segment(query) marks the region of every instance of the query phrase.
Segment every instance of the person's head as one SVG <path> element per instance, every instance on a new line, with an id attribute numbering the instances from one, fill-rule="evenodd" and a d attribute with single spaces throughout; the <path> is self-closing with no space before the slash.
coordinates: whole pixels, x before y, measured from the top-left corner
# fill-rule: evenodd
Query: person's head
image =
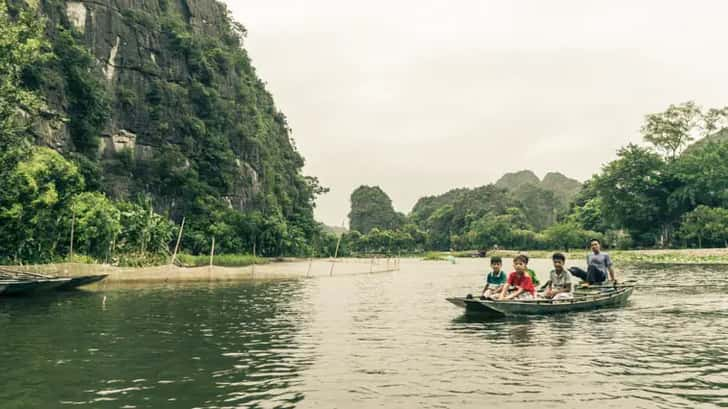
<path id="1" fill-rule="evenodd" d="M 565 258 L 564 254 L 560 253 L 555 253 L 552 255 L 552 259 L 554 267 L 557 271 L 561 271 L 562 270 L 565 263 Z"/>
<path id="2" fill-rule="evenodd" d="M 590 240 L 590 246 L 591 250 L 595 253 L 599 253 L 601 249 L 601 243 L 599 239 L 598 239 L 595 238 Z"/>
<path id="3" fill-rule="evenodd" d="M 493 272 L 497 272 L 496 273 L 500 271 L 502 267 L 502 261 L 501 257 L 495 256 L 494 256 L 490 258 L 490 264 L 493 271 Z"/>
<path id="4" fill-rule="evenodd" d="M 513 266 L 516 272 L 520 273 L 524 273 L 527 269 L 528 259 L 528 257 L 524 255 L 517 255 L 513 260 Z"/>

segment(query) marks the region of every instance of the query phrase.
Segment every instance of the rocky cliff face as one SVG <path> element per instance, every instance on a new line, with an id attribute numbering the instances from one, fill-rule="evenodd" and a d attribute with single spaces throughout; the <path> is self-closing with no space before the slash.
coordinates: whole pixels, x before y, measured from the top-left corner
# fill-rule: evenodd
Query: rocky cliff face
<path id="1" fill-rule="evenodd" d="M 74 1 L 42 0 L 42 11 L 48 19 L 48 34 L 59 58 L 39 75 L 40 86 L 49 103 L 48 119 L 37 126 L 37 141 L 63 152 L 82 154 L 93 169 L 90 173 L 99 175 L 101 189 L 116 197 L 124 198 L 140 193 L 152 193 L 159 206 L 173 211 L 201 194 L 222 199 L 228 206 L 243 210 L 258 206 L 279 207 L 284 216 L 295 211 L 297 197 L 307 188 L 300 172 L 303 162 L 292 143 L 285 118 L 275 107 L 271 97 L 256 74 L 241 44 L 244 29 L 232 21 L 225 6 L 215 0 L 102 0 Z M 79 71 L 74 47 L 86 49 L 93 60 L 88 68 Z M 86 80 L 94 81 L 81 87 Z"/>

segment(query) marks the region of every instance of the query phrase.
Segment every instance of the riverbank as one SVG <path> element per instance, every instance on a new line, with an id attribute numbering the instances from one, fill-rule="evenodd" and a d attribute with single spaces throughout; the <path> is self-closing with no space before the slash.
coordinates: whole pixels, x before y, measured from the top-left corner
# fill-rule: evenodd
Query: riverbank
<path id="1" fill-rule="evenodd" d="M 61 263 L 40 265 L 8 266 L 8 268 L 36 273 L 72 277 L 96 274 L 107 274 L 109 277 L 98 285 L 162 283 L 209 282 L 228 282 L 252 280 L 271 280 L 375 273 L 396 270 L 400 263 L 417 263 L 446 262 L 448 252 L 431 252 L 425 257 L 403 257 L 400 261 L 384 258 L 341 258 L 334 261 L 330 259 L 286 259 L 270 260 L 265 264 L 255 264 L 243 267 L 206 266 L 198 267 L 161 266 L 149 267 L 120 267 L 103 264 Z M 687 249 L 685 250 L 638 250 L 628 251 L 618 250 L 609 252 L 617 265 L 634 264 L 728 264 L 728 249 Z M 540 250 L 523 252 L 508 250 L 488 251 L 488 257 L 496 255 L 506 258 L 511 258 L 520 253 L 526 253 L 533 259 L 550 259 L 553 252 Z M 568 260 L 581 260 L 588 254 L 586 250 L 568 252 L 566 255 Z M 453 254 L 461 259 L 475 252 L 462 252 Z"/>
<path id="2" fill-rule="evenodd" d="M 342 258 L 335 261 L 328 259 L 280 259 L 262 264 L 256 264 L 244 267 L 234 267 L 212 266 L 196 267 L 162 266 L 138 268 L 134 267 L 120 267 L 104 264 L 60 263 L 54 264 L 15 266 L 7 266 L 7 268 L 19 271 L 50 275 L 75 277 L 87 275 L 104 274 L 109 276 L 96 286 L 120 284 L 137 284 L 201 282 L 228 282 L 252 280 L 267 280 L 290 279 L 336 275 L 350 275 L 375 273 L 394 270 L 397 266 L 394 260 Z"/>

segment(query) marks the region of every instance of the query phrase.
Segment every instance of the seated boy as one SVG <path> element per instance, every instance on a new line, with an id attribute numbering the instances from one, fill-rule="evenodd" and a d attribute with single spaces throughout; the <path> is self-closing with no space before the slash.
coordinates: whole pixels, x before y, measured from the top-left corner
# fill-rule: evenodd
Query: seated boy
<path id="1" fill-rule="evenodd" d="M 564 269 L 565 257 L 562 253 L 555 253 L 552 257 L 554 268 L 550 273 L 550 279 L 547 284 L 547 289 L 544 294 L 544 297 L 555 300 L 569 299 L 573 298 L 572 285 L 569 272 Z"/>
<path id="2" fill-rule="evenodd" d="M 517 255 L 513 261 L 513 266 L 515 271 L 509 274 L 506 284 L 501 291 L 499 299 L 502 300 L 525 299 L 532 299 L 535 295 L 535 287 L 527 271 L 528 258 L 523 255 Z M 509 286 L 513 286 L 515 289 L 508 294 L 509 290 Z"/>
<path id="3" fill-rule="evenodd" d="M 496 298 L 502 289 L 502 287 L 506 282 L 506 273 L 501 270 L 502 264 L 502 258 L 495 256 L 490 258 L 490 263 L 492 271 L 487 274 L 486 283 L 481 295 L 481 299 L 492 298 Z"/>
<path id="4" fill-rule="evenodd" d="M 540 282 L 537 277 L 534 270 L 527 268 L 527 272 L 531 279 L 534 285 L 534 286 L 538 286 L 540 283 Z M 528 255 L 524 254 L 522 255 L 525 257 L 526 263 L 527 264 L 529 260 Z"/>

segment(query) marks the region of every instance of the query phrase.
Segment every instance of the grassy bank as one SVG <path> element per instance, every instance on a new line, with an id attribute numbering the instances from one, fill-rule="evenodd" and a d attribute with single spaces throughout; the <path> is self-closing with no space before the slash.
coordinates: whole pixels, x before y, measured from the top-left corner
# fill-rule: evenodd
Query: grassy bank
<path id="1" fill-rule="evenodd" d="M 268 259 L 246 254 L 224 254 L 214 256 L 214 266 L 231 267 L 242 267 L 249 266 L 254 264 L 259 265 L 269 263 Z M 210 262 L 210 258 L 209 255 L 200 255 L 196 256 L 187 254 L 180 254 L 178 258 L 181 264 L 186 267 L 194 267 L 209 266 Z"/>

